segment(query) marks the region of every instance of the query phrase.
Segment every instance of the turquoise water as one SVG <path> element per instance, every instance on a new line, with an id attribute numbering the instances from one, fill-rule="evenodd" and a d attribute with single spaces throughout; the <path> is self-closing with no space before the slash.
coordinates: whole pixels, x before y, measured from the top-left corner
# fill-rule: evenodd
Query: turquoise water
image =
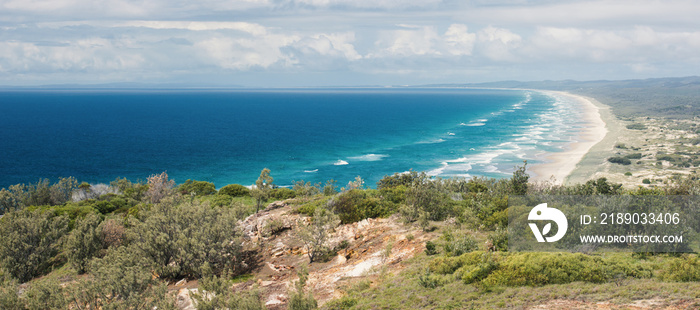
<path id="1" fill-rule="evenodd" d="M 218 187 L 231 183 L 252 184 L 262 168 L 270 168 L 277 185 L 285 186 L 299 180 L 318 182 L 335 179 L 341 186 L 359 175 L 372 187 L 382 176 L 412 169 L 442 176 L 473 176 L 506 177 L 524 160 L 537 163 L 542 153 L 561 151 L 574 136 L 581 124 L 575 108 L 563 100 L 534 91 L 455 89 L 305 89 L 301 90 L 65 90 L 58 91 L 30 90 L 0 92 L 0 187 L 68 176 L 92 183 L 109 182 L 119 176 L 137 180 L 165 170 L 178 183 L 193 179 L 213 182 Z"/>

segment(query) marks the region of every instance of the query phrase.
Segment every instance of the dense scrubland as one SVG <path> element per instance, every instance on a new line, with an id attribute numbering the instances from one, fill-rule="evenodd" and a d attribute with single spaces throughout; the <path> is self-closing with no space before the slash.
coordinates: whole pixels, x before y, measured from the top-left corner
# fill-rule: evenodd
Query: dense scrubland
<path id="1" fill-rule="evenodd" d="M 561 186 L 544 183 L 528 183 L 529 177 L 524 166 L 516 168 L 511 178 L 439 179 L 415 172 L 387 176 L 376 184 L 376 189 L 368 188 L 360 177 L 341 187 L 334 181 L 316 184 L 300 181 L 291 188 L 275 187 L 270 170 L 264 169 L 252 189 L 234 183 L 217 189 L 213 183 L 192 180 L 176 185 L 165 173 L 150 176 L 144 183 L 118 179 L 108 184 L 86 184 L 67 177 L 55 183 L 44 180 L 28 185 L 19 184 L 0 191 L 0 279 L 0 309 L 175 309 L 175 300 L 166 285 L 180 279 L 199 280 L 200 294 L 194 296 L 198 309 L 265 309 L 256 288 L 234 293 L 230 288 L 237 279 L 255 277 L 251 272 L 264 245 L 262 241 L 244 246 L 241 220 L 261 210 L 269 201 L 284 200 L 294 204 L 294 212 L 313 218 L 308 225 L 302 225 L 293 232 L 304 246 L 308 264 L 320 264 L 334 256 L 336 249 L 327 244 L 328 233 L 336 227 L 369 218 L 392 217 L 437 237 L 425 242 L 423 253 L 403 263 L 403 271 L 384 274 L 373 282 L 359 281 L 346 289 L 344 296 L 324 304 L 325 309 L 356 309 L 517 307 L 554 298 L 576 298 L 592 300 L 634 300 L 661 295 L 672 300 L 692 300 L 697 307 L 698 291 L 678 283 L 700 281 L 700 261 L 696 254 L 616 253 L 508 253 L 508 196 L 531 194 L 593 195 L 697 195 L 700 191 L 700 181 L 693 177 L 681 178 L 657 188 L 624 188 L 603 178 L 580 184 Z M 307 277 L 303 267 L 298 265 L 299 281 L 289 290 L 288 309 L 315 309 L 318 303 L 305 287 Z M 260 234 L 275 234 L 284 227 L 272 221 L 254 228 Z M 531 289 L 547 286 L 547 295 Z M 623 288 L 629 292 L 620 297 Z"/>

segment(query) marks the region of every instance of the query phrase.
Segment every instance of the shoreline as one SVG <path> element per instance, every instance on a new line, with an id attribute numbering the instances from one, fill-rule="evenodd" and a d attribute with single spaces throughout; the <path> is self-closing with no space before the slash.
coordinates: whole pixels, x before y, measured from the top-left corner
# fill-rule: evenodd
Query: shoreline
<path id="1" fill-rule="evenodd" d="M 608 109 L 594 99 L 562 91 L 536 90 L 545 94 L 569 98 L 574 104 L 578 104 L 583 110 L 583 116 L 584 121 L 587 125 L 575 136 L 575 141 L 571 142 L 564 151 L 560 152 L 544 154 L 542 158 L 544 162 L 532 165 L 529 170 L 534 174 L 531 178 L 535 182 L 550 181 L 554 184 L 559 185 L 570 182 L 573 175 L 579 165 L 589 152 L 597 145 L 605 139 L 611 132 L 608 123 L 604 121 L 601 115 L 601 109 Z"/>

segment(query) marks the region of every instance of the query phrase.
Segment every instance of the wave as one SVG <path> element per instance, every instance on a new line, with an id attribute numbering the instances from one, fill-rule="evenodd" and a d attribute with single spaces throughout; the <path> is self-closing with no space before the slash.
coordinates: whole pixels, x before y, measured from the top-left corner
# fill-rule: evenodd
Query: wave
<path id="1" fill-rule="evenodd" d="M 417 142 L 417 144 L 428 144 L 441 143 L 446 141 L 443 139 L 437 139 L 433 140 L 421 141 Z"/>
<path id="2" fill-rule="evenodd" d="M 349 163 L 347 161 L 343 160 L 339 160 L 337 161 L 332 165 L 334 165 L 338 166 L 343 165 L 348 165 Z"/>
<path id="3" fill-rule="evenodd" d="M 454 136 L 456 134 L 451 132 L 450 132 L 446 133 L 450 136 Z"/>
<path id="4" fill-rule="evenodd" d="M 383 154 L 367 154 L 365 155 L 353 157 L 349 157 L 349 159 L 357 161 L 379 161 L 387 157 L 389 157 L 389 155 Z"/>
<path id="5" fill-rule="evenodd" d="M 304 170 L 305 173 L 313 173 L 318 172 L 319 169 L 316 169 L 312 170 Z"/>
<path id="6" fill-rule="evenodd" d="M 466 124 L 464 123 L 459 124 L 462 126 L 467 126 L 471 127 L 478 126 L 483 126 L 486 124 L 483 122 L 473 122 L 471 123 Z"/>

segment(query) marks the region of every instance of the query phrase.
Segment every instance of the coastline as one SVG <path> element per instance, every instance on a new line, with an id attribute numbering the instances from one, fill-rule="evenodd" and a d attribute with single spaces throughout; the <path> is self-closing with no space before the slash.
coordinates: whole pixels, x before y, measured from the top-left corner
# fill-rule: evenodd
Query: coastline
<path id="1" fill-rule="evenodd" d="M 587 177 L 577 173 L 575 177 L 572 177 L 580 164 L 587 156 L 595 146 L 599 145 L 605 138 L 611 136 L 608 124 L 601 115 L 605 113 L 609 113 L 609 108 L 594 99 L 561 91 L 536 90 L 544 93 L 557 96 L 566 97 L 583 109 L 583 116 L 584 121 L 587 125 L 580 131 L 573 142 L 568 145 L 567 149 L 561 152 L 545 154 L 543 158 L 544 163 L 535 164 L 529 169 L 533 174 L 532 181 L 550 181 L 556 185 L 567 183 Z"/>

